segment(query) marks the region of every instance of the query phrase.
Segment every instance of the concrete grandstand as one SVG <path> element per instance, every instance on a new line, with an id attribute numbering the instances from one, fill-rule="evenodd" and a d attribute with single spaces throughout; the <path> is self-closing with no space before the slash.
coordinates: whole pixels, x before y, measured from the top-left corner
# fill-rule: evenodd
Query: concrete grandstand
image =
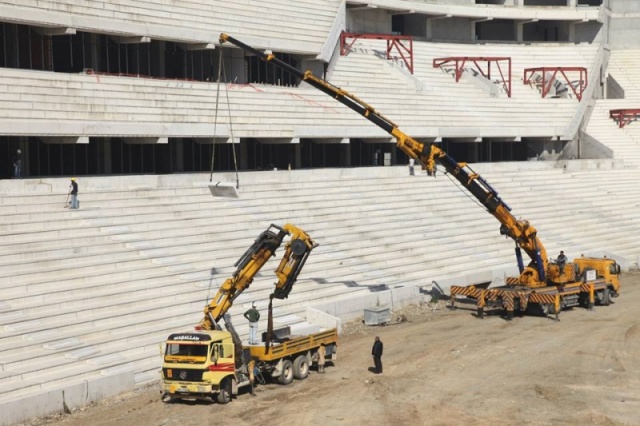
<path id="1" fill-rule="evenodd" d="M 630 0 L 456 0 L 320 0 L 242 2 L 242 7 L 216 0 L 144 1 L 0 0 L 0 255 L 0 425 L 81 406 L 159 379 L 159 346 L 169 333 L 192 328 L 200 319 L 203 306 L 234 269 L 232 264 L 269 224 L 295 223 L 319 242 L 288 300 L 275 304 L 276 323 L 301 331 L 359 317 L 364 308 L 381 305 L 393 308 L 425 300 L 433 281 L 443 287 L 492 279 L 498 282 L 516 271 L 512 242 L 499 235 L 497 222 L 445 177 L 408 176 L 406 157 L 386 133 L 322 93 L 228 45 L 219 46 L 218 35 L 224 31 L 259 49 L 268 49 L 298 69 L 308 69 L 373 105 L 416 139 L 437 143 L 459 161 L 470 162 L 520 215 L 535 224 L 549 253 L 608 255 L 629 269 L 638 267 L 640 131 L 635 119 L 640 114 L 639 41 L 640 5 Z M 249 327 L 240 316 L 253 300 L 264 311 L 272 288 L 274 259 L 231 309 L 235 324 L 244 339 Z M 238 168 L 240 200 L 212 199 L 207 188 L 209 177 L 234 182 Z M 80 182 L 81 210 L 63 208 L 72 175 Z M 12 180 L 12 159 L 17 149 L 22 151 L 22 177 Z M 612 119 L 611 110 L 626 110 L 624 124 Z M 508 69 L 496 58 L 508 58 Z"/>

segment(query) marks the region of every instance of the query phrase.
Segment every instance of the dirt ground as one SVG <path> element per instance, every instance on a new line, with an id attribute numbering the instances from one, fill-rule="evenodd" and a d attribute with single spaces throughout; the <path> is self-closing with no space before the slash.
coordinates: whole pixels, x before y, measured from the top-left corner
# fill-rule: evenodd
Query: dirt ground
<path id="1" fill-rule="evenodd" d="M 308 379 L 286 386 L 267 384 L 256 388 L 256 397 L 243 393 L 226 405 L 202 402 L 161 403 L 158 386 L 147 387 L 71 413 L 32 421 L 32 425 L 151 425 L 182 426 L 207 424 L 224 425 L 443 425 L 640 425 L 640 272 L 623 274 L 622 294 L 611 307 L 597 306 L 593 311 L 577 308 L 562 312 L 559 321 L 533 316 L 516 317 L 511 323 L 495 315 L 477 320 L 469 309 L 448 310 L 443 303 L 409 307 L 393 316 L 404 321 L 381 327 L 369 327 L 357 322 L 346 325 L 340 341 L 337 362 L 322 376 L 313 371 Z M 384 343 L 384 375 L 374 375 L 367 369 L 372 366 L 371 347 L 376 334 Z"/>

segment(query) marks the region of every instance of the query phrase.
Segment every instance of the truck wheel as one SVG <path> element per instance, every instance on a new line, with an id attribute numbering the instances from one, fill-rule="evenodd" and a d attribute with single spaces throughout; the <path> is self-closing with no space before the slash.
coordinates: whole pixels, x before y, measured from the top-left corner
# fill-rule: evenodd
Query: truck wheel
<path id="1" fill-rule="evenodd" d="M 297 357 L 294 361 L 293 366 L 293 374 L 295 379 L 300 380 L 307 378 L 309 371 L 309 365 L 307 357 L 303 355 Z"/>
<path id="2" fill-rule="evenodd" d="M 220 404 L 226 404 L 230 402 L 231 400 L 231 383 L 230 379 L 224 379 L 222 383 L 221 382 L 220 390 L 216 396 L 216 401 Z"/>
<path id="3" fill-rule="evenodd" d="M 281 375 L 278 378 L 278 382 L 283 385 L 286 385 L 290 384 L 293 380 L 293 365 L 291 361 L 289 360 L 284 360 L 283 362 Z"/>

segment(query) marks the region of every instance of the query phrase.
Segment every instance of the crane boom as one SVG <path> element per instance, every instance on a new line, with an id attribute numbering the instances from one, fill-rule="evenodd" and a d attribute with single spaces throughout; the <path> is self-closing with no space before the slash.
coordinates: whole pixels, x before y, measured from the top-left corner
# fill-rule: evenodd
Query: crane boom
<path id="1" fill-rule="evenodd" d="M 286 224 L 282 227 L 272 224 L 268 229 L 262 232 L 254 242 L 234 264 L 237 268 L 232 277 L 226 279 L 211 302 L 204 308 L 204 317 L 201 323 L 201 327 L 206 330 L 215 330 L 219 322 L 232 306 L 235 299 L 245 290 L 249 287 L 256 275 L 282 244 L 285 237 L 290 234 L 291 238 L 285 245 L 285 252 L 276 271 L 278 280 L 275 284 L 274 297 L 283 299 L 287 297 L 311 250 L 317 246 L 307 233 L 292 224 Z"/>
<path id="2" fill-rule="evenodd" d="M 352 94 L 316 76 L 310 71 L 303 72 L 279 59 L 272 53 L 262 52 L 222 32 L 219 40 L 221 44 L 228 42 L 261 59 L 289 72 L 313 87 L 323 92 L 362 116 L 395 138 L 397 147 L 420 164 L 430 176 L 435 176 L 438 163 L 478 200 L 501 224 L 500 233 L 513 239 L 516 244 L 516 252 L 520 274 L 520 285 L 531 287 L 542 287 L 547 285 L 546 273 L 548 264 L 546 250 L 538 237 L 536 228 L 527 221 L 517 219 L 510 213 L 511 209 L 499 196 L 497 192 L 486 180 L 476 173 L 465 163 L 459 163 L 444 151 L 434 144 L 420 142 L 404 132 L 392 121 L 377 111 L 373 107 Z M 532 261 L 525 268 L 520 254 L 520 249 L 524 250 Z"/>

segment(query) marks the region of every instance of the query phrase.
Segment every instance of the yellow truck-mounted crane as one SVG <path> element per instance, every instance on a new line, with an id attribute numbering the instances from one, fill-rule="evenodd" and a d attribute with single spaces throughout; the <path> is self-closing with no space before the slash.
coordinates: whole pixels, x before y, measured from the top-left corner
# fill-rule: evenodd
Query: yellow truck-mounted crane
<path id="1" fill-rule="evenodd" d="M 235 264 L 237 268 L 232 277 L 226 279 L 215 296 L 204 311 L 204 317 L 201 323 L 204 330 L 211 330 L 217 328 L 220 320 L 231 307 L 235 299 L 252 283 L 255 276 L 275 253 L 287 235 L 291 236 L 290 241 L 285 244 L 285 252 L 275 272 L 278 280 L 275 284 L 273 296 L 279 299 L 287 298 L 295 282 L 311 251 L 317 245 L 306 232 L 291 224 L 286 224 L 282 227 L 272 224 L 268 229 L 261 233 L 252 245 L 239 259 Z"/>
<path id="2" fill-rule="evenodd" d="M 619 267 L 613 259 L 601 258 L 579 258 L 561 268 L 558 264 L 549 262 L 545 248 L 538 237 L 536 228 L 526 220 L 516 219 L 511 213 L 511 209 L 499 196 L 497 191 L 483 178 L 464 163 L 458 162 L 433 143 L 423 143 L 402 132 L 395 123 L 352 94 L 316 76 L 310 71 L 303 72 L 277 58 L 271 53 L 264 53 L 224 33 L 219 38 L 221 45 L 228 42 L 261 59 L 289 72 L 313 87 L 323 92 L 362 116 L 395 138 L 397 147 L 420 164 L 429 176 L 435 176 L 437 164 L 441 166 L 481 203 L 500 223 L 500 233 L 514 240 L 516 247 L 516 255 L 520 276 L 507 279 L 507 285 L 492 289 L 452 286 L 452 301 L 458 293 L 476 299 L 479 317 L 482 317 L 487 301 L 504 309 L 508 317 L 512 319 L 514 311 L 525 311 L 530 303 L 539 305 L 545 312 L 559 314 L 560 308 L 581 305 L 592 306 L 597 298 L 602 304 L 608 304 L 610 298 L 619 295 Z M 522 250 L 531 259 L 527 266 L 523 265 Z M 583 274 L 588 269 L 594 274 Z"/>
<path id="3" fill-rule="evenodd" d="M 165 402 L 176 399 L 198 399 L 211 398 L 225 404 L 244 386 L 253 386 L 252 378 L 256 373 L 261 377 L 270 377 L 285 385 L 291 383 L 294 378 L 301 379 L 307 378 L 311 364 L 319 361 L 320 347 L 324 345 L 325 359 L 334 360 L 337 346 L 337 329 L 332 329 L 299 336 L 280 336 L 277 342 L 272 341 L 270 329 L 264 345 L 244 346 L 229 319 L 228 312 L 236 298 L 249 287 L 256 275 L 282 244 L 285 237 L 290 235 L 290 240 L 285 245 L 285 252 L 275 272 L 278 279 L 273 293 L 270 298 L 284 299 L 288 296 L 310 253 L 317 245 L 306 232 L 290 224 L 281 227 L 272 224 L 266 231 L 262 232 L 252 245 L 235 264 L 237 268 L 232 277 L 226 280 L 210 303 L 204 308 L 204 317 L 194 331 L 171 334 L 166 341 L 162 369 L 162 395 Z M 269 328 L 272 323 L 271 302 L 269 308 Z M 218 324 L 222 318 L 225 323 L 226 331 Z"/>

